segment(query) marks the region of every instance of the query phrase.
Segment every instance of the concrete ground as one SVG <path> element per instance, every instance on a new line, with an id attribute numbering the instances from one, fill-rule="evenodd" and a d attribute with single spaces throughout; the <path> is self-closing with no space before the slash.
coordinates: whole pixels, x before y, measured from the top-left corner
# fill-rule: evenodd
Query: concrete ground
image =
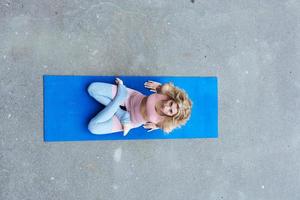
<path id="1" fill-rule="evenodd" d="M 200 200 L 296 200 L 300 199 L 300 14 L 300 1 L 294 0 L 235 0 L 211 1 L 197 0 L 193 3 L 189 0 L 100 0 L 63 0 L 42 1 L 38 0 L 0 0 L 0 167 L 0 200 L 7 200 L 82 200 L 128 199 L 133 200 Z M 146 75 L 217 76 L 219 80 L 219 138 L 213 139 L 146 141 L 116 141 L 43 143 L 43 74 L 82 75 Z"/>

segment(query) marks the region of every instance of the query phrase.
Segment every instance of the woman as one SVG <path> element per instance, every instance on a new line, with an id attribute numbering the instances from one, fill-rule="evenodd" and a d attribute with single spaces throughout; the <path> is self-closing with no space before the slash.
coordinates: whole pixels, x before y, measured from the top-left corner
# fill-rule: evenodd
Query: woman
<path id="1" fill-rule="evenodd" d="M 175 128 L 179 127 L 187 122 L 191 114 L 192 102 L 184 91 L 176 87 L 171 83 L 167 83 L 162 85 L 158 82 L 150 81 L 145 82 L 144 86 L 154 93 L 148 96 L 146 96 L 135 90 L 125 87 L 122 80 L 116 77 L 116 82 L 117 86 L 109 83 L 97 82 L 92 83 L 88 88 L 89 94 L 106 107 L 96 115 L 89 123 L 88 128 L 91 133 L 96 134 L 107 134 L 122 131 L 124 132 L 124 137 L 128 133 L 130 129 L 142 126 L 150 131 L 160 128 L 167 133 L 171 132 Z"/>

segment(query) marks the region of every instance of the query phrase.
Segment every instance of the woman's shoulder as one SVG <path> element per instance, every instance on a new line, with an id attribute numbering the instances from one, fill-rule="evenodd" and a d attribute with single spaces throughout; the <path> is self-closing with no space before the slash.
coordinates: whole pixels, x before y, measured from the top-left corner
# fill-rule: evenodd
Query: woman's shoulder
<path id="1" fill-rule="evenodd" d="M 153 93 L 148 96 L 149 97 L 153 99 L 162 99 L 167 98 L 167 95 L 163 94 L 155 93 Z"/>

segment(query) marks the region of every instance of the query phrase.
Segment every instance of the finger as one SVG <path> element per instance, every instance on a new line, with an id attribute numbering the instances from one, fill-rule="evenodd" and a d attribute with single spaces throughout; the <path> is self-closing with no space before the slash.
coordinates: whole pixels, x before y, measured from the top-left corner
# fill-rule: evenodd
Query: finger
<path id="1" fill-rule="evenodd" d="M 153 126 L 147 126 L 146 129 L 153 129 Z"/>
<path id="2" fill-rule="evenodd" d="M 150 125 L 145 125 L 144 128 L 147 129 L 152 129 L 154 127 Z"/>
<path id="3" fill-rule="evenodd" d="M 147 127 L 151 128 L 155 127 L 154 124 L 150 123 L 146 125 L 148 126 Z"/>
<path id="4" fill-rule="evenodd" d="M 147 130 L 148 129 L 151 129 L 153 127 L 150 125 L 146 125 Z"/>

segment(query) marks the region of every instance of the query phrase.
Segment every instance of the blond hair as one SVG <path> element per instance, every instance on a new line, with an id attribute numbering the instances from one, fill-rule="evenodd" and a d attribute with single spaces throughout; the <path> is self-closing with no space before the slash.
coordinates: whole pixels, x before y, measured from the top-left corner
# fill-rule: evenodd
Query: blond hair
<path id="1" fill-rule="evenodd" d="M 189 119 L 191 114 L 192 102 L 189 98 L 187 94 L 184 90 L 174 86 L 173 82 L 168 82 L 170 83 L 163 84 L 160 89 L 160 93 L 165 95 L 169 97 L 169 99 L 173 100 L 178 106 L 178 112 L 173 116 L 165 116 L 164 120 L 159 123 L 158 126 L 166 133 L 170 133 L 173 129 L 181 127 L 181 126 L 186 124 L 186 123 Z"/>

